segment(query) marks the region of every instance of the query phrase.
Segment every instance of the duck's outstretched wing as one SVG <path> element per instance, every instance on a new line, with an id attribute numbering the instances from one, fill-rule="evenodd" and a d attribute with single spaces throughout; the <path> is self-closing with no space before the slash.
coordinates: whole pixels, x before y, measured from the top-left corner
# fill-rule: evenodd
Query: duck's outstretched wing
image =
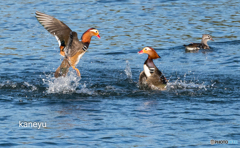
<path id="1" fill-rule="evenodd" d="M 41 23 L 46 30 L 53 35 L 54 35 L 57 40 L 59 44 L 60 50 L 62 50 L 63 51 L 65 47 L 69 45 L 71 43 L 70 38 L 71 40 L 72 31 L 68 26 L 59 20 L 49 15 L 42 13 L 38 11 L 36 11 L 36 16 L 37 20 Z"/>

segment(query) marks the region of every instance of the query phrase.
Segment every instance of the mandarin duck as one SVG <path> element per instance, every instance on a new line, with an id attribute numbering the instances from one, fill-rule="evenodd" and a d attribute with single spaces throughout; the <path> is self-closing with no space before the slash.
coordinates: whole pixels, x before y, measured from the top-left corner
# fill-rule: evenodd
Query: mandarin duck
<path id="1" fill-rule="evenodd" d="M 86 32 L 84 32 L 81 38 L 81 41 L 79 41 L 77 33 L 73 31 L 65 24 L 61 21 L 49 15 L 36 11 L 36 17 L 40 24 L 42 24 L 45 29 L 54 36 L 58 42 L 60 50 L 60 55 L 64 56 L 64 59 L 61 64 L 57 69 L 54 76 L 57 78 L 57 77 L 62 76 L 66 76 L 70 67 L 71 67 L 76 70 L 78 76 L 81 76 L 80 71 L 75 67 L 78 63 L 82 56 L 84 55 L 88 48 L 91 40 L 91 37 L 94 36 L 98 37 L 100 39 L 99 31 L 97 29 L 93 28 L 88 29 Z"/>
<path id="2" fill-rule="evenodd" d="M 153 59 L 155 59 L 160 58 L 160 57 L 155 50 L 151 47 L 144 47 L 141 51 L 137 52 L 140 54 L 144 54 L 142 53 L 148 54 L 148 57 L 143 66 L 143 70 L 144 69 L 140 74 L 139 78 L 139 82 L 140 86 L 144 85 L 148 86 L 153 89 L 165 90 L 166 89 L 166 85 L 168 81 L 167 80 L 163 75 L 161 71 L 156 67 L 153 61 Z"/>

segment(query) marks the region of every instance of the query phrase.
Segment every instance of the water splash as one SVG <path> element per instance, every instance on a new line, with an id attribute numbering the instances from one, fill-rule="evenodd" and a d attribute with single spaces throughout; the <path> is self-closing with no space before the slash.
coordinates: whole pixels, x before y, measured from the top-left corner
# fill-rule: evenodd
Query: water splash
<path id="1" fill-rule="evenodd" d="M 132 74 L 131 69 L 129 65 L 129 61 L 127 59 L 126 63 L 126 67 L 124 71 L 125 71 L 125 75 L 126 74 L 128 79 L 132 80 Z"/>
<path id="2" fill-rule="evenodd" d="M 24 82 L 24 84 L 23 84 L 26 88 L 31 89 L 28 91 L 33 91 L 37 90 L 37 87 L 33 85 L 28 83 L 29 82 Z"/>
<path id="3" fill-rule="evenodd" d="M 48 85 L 47 92 L 48 93 L 70 93 L 75 92 L 80 83 L 79 82 L 81 79 L 81 77 L 77 77 L 75 73 L 73 71 L 69 71 L 69 72 L 66 77 L 62 77 L 56 78 L 51 74 L 50 75 L 46 75 L 46 79 L 42 79 L 44 84 Z"/>
<path id="4" fill-rule="evenodd" d="M 76 91 L 76 93 L 83 94 L 91 95 L 95 95 L 97 94 L 93 91 L 87 88 L 86 84 L 84 83 L 85 84 L 81 85 L 82 88 L 81 89 Z"/>
<path id="5" fill-rule="evenodd" d="M 173 93 L 178 96 L 200 96 L 204 94 L 210 90 L 211 90 L 211 85 L 206 85 L 205 82 L 200 83 L 197 81 L 183 81 L 178 79 L 174 82 L 171 83 L 170 81 L 167 85 L 167 86 L 166 90 L 171 93 Z"/>
<path id="6" fill-rule="evenodd" d="M 197 84 L 194 82 L 188 82 L 177 79 L 175 82 L 171 83 L 172 82 L 167 83 L 167 88 L 168 90 L 173 89 L 202 89 L 207 90 L 206 85 L 204 85 L 204 81 L 202 84 Z"/>

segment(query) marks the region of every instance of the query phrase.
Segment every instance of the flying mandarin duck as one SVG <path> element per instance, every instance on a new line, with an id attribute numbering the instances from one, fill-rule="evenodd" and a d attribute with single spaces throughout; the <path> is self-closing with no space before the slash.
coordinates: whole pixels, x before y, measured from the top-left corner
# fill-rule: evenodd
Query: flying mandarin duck
<path id="1" fill-rule="evenodd" d="M 164 90 L 166 89 L 166 85 L 168 81 L 167 80 L 163 75 L 161 71 L 157 68 L 153 62 L 153 59 L 161 58 L 160 57 L 153 48 L 149 47 L 144 47 L 141 51 L 137 52 L 140 54 L 144 54 L 142 53 L 148 54 L 148 57 L 143 66 L 144 70 L 140 73 L 139 80 L 140 86 L 145 85 L 151 88 L 152 89 Z"/>
<path id="2" fill-rule="evenodd" d="M 81 76 L 80 71 L 75 67 L 78 63 L 82 56 L 84 55 L 88 48 L 91 40 L 91 37 L 94 36 L 98 37 L 100 39 L 99 31 L 97 29 L 93 28 L 88 29 L 86 32 L 84 32 L 81 38 L 81 41 L 79 41 L 78 37 L 76 32 L 72 31 L 68 26 L 59 20 L 49 15 L 36 11 L 36 17 L 40 24 L 42 24 L 44 28 L 56 38 L 59 44 L 60 52 L 61 55 L 65 57 L 61 64 L 57 69 L 54 76 L 57 78 L 57 77 L 62 76 L 66 76 L 70 67 L 71 67 L 76 70 L 78 76 Z"/>

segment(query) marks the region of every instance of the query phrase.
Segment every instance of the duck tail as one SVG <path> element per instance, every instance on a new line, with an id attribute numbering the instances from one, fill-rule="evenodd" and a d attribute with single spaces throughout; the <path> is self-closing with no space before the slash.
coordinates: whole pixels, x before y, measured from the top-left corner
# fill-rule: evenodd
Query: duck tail
<path id="1" fill-rule="evenodd" d="M 66 57 L 62 62 L 61 64 L 57 69 L 54 75 L 56 78 L 60 77 L 61 76 L 65 77 L 68 72 L 70 67 L 71 67 L 68 60 L 67 59 Z"/>

